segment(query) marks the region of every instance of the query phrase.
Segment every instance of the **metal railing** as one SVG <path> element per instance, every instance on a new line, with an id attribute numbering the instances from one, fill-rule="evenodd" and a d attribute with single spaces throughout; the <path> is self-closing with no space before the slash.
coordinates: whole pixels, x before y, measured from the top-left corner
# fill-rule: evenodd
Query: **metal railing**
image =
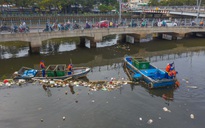
<path id="1" fill-rule="evenodd" d="M 46 23 L 48 23 L 50 27 L 54 23 L 55 23 L 55 27 L 53 28 L 55 31 L 64 30 L 66 29 L 60 29 L 58 28 L 58 24 L 67 24 L 65 23 L 69 20 L 71 25 L 67 30 L 71 31 L 75 29 L 71 27 L 75 24 L 77 24 L 81 26 L 80 29 L 85 29 L 86 20 L 88 22 L 91 27 L 90 29 L 98 28 L 99 29 L 96 25 L 99 21 L 106 20 L 113 22 L 113 24 L 117 24 L 115 26 L 111 26 L 116 28 L 119 27 L 163 27 L 163 26 L 162 24 L 161 26 L 163 20 L 168 21 L 170 22 L 165 24 L 168 24 L 164 26 L 164 27 L 174 27 L 178 26 L 189 27 L 193 26 L 194 27 L 203 27 L 205 26 L 204 24 L 200 26 L 200 24 L 196 24 L 192 18 L 176 18 L 172 19 L 166 18 L 146 18 L 140 19 L 142 18 L 123 19 L 121 23 L 118 23 L 118 18 L 103 19 L 101 17 L 97 19 L 96 18 L 90 19 L 80 19 L 80 18 L 77 20 L 71 19 L 63 19 L 49 20 L 51 19 L 43 20 L 29 20 L 25 21 L 27 25 L 30 29 L 30 32 L 43 32 L 43 28 L 44 30 L 46 27 Z M 0 21 L 0 25 L 3 26 L 4 24 L 7 26 L 11 26 L 15 25 L 20 26 L 18 25 L 24 21 L 14 21 L 10 20 L 12 21 Z M 198 20 L 203 22 L 203 18 L 202 18 Z M 1 32 L 1 34 L 4 33 L 6 32 Z M 50 30 L 48 29 L 48 31 L 52 31 Z"/>

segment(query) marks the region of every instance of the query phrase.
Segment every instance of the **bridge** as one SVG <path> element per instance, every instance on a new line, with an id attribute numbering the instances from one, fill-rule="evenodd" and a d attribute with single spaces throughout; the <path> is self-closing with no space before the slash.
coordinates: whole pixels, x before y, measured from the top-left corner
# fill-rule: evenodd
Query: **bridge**
<path id="1" fill-rule="evenodd" d="M 182 7 L 178 6 L 180 7 L 175 7 L 173 10 L 173 7 L 161 7 L 159 10 L 158 7 L 145 8 L 140 10 L 133 10 L 129 12 L 138 13 L 153 14 L 159 14 L 174 15 L 189 16 L 193 17 L 197 17 L 197 16 L 198 15 L 198 17 L 202 18 L 204 18 L 205 16 L 205 8 L 201 10 L 199 10 L 199 14 L 198 14 L 198 10 L 191 8 L 193 9 L 189 9 Z"/>
<path id="2" fill-rule="evenodd" d="M 205 29 L 200 28 L 196 27 L 139 27 L 131 28 L 127 27 L 124 27 L 120 28 L 114 28 L 94 29 L 88 29 L 82 30 L 82 29 L 70 31 L 64 31 L 44 32 L 25 33 L 5 34 L 0 34 L 0 42 L 15 41 L 22 41 L 29 42 L 30 52 L 33 53 L 40 53 L 40 48 L 42 45 L 42 41 L 43 41 L 55 38 L 75 37 L 79 37 L 80 39 L 80 45 L 84 47 L 86 42 L 90 43 L 91 48 L 95 48 L 96 46 L 96 42 L 100 42 L 104 36 L 113 35 L 121 35 L 121 42 L 139 43 L 140 39 L 144 39 L 148 35 L 156 36 L 162 38 L 163 33 L 164 34 L 173 36 L 172 37 L 172 39 L 177 39 L 178 37 L 182 38 L 192 33 L 205 33 Z"/>
<path id="3" fill-rule="evenodd" d="M 175 15 L 188 16 L 197 17 L 197 14 L 198 16 L 199 17 L 204 18 L 205 16 L 205 12 L 199 12 L 199 16 L 198 14 L 197 11 L 190 11 L 176 10 L 177 11 L 173 10 L 142 10 L 137 12 L 145 13 L 160 14 L 164 14 Z"/>

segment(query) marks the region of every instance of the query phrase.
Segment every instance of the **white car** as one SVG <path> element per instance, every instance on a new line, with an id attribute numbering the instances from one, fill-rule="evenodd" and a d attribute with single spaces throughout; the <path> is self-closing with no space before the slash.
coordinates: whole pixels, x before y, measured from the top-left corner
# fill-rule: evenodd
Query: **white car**
<path id="1" fill-rule="evenodd" d="M 158 26 L 162 26 L 163 22 L 165 22 L 167 27 L 172 27 L 177 26 L 177 23 L 175 22 L 173 22 L 169 20 L 164 20 L 160 22 L 159 21 Z"/>

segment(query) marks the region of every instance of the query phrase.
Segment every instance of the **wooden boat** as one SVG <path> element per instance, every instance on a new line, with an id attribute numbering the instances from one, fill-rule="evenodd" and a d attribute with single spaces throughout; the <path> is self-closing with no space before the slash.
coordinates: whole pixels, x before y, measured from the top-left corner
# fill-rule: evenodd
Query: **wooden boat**
<path id="1" fill-rule="evenodd" d="M 151 63 L 143 58 L 138 58 L 129 56 L 125 56 L 127 57 L 124 57 L 124 64 L 125 70 L 127 74 L 130 79 L 130 80 L 135 81 L 143 80 L 147 84 L 149 88 L 150 88 L 169 87 L 174 86 L 177 80 L 175 76 L 169 76 L 169 74 L 167 72 L 160 69 L 151 64 L 149 64 Z"/>
<path id="2" fill-rule="evenodd" d="M 44 78 L 42 75 L 42 71 L 40 70 L 33 69 L 25 67 L 23 67 L 18 71 L 18 75 L 15 76 L 14 79 L 31 79 L 35 80 L 44 79 L 63 79 L 61 80 L 72 78 L 76 79 L 79 78 L 84 77 L 90 72 L 90 68 L 88 67 L 74 67 L 72 70 L 72 72 L 67 71 L 66 69 L 66 65 L 64 64 L 60 64 L 56 65 L 49 65 L 47 69 L 45 70 L 46 74 L 46 75 Z"/>

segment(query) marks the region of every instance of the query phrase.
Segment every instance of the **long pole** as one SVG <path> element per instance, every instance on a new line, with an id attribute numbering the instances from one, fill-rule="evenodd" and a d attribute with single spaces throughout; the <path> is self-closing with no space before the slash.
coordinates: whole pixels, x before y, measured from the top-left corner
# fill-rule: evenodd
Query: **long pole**
<path id="1" fill-rule="evenodd" d="M 197 0 L 197 7 L 198 5 L 197 13 L 197 22 L 198 24 L 199 13 L 201 2 L 203 0 L 198 1 L 200 0 Z"/>
<path id="2" fill-rule="evenodd" d="M 121 6 L 122 0 L 118 0 L 119 4 L 119 23 L 121 23 Z"/>

